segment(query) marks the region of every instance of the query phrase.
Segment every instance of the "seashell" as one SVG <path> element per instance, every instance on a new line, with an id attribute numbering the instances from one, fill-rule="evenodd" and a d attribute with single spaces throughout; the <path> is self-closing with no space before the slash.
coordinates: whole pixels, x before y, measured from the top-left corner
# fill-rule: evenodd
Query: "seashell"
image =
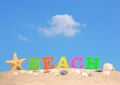
<path id="1" fill-rule="evenodd" d="M 79 73 L 78 74 L 81 72 L 79 71 L 81 70 L 77 69 L 76 68 L 75 73 Z"/>
<path id="2" fill-rule="evenodd" d="M 27 71 L 23 70 L 20 70 L 20 73 L 25 73 Z"/>
<path id="3" fill-rule="evenodd" d="M 28 74 L 33 74 L 33 71 L 28 71 Z"/>
<path id="4" fill-rule="evenodd" d="M 58 70 L 56 69 L 51 69 L 51 72 L 55 73 L 53 72 L 58 72 Z"/>
<path id="5" fill-rule="evenodd" d="M 38 72 L 43 73 L 44 73 L 45 70 L 42 69 Z"/>
<path id="6" fill-rule="evenodd" d="M 105 71 L 107 70 L 110 71 L 115 71 L 115 69 L 113 65 L 109 63 L 105 63 L 103 66 L 103 69 L 101 70 Z"/>
<path id="7" fill-rule="evenodd" d="M 13 72 L 13 75 L 18 75 L 20 73 L 16 72 Z"/>
<path id="8" fill-rule="evenodd" d="M 88 76 L 88 74 L 86 72 L 82 72 L 82 76 Z"/>

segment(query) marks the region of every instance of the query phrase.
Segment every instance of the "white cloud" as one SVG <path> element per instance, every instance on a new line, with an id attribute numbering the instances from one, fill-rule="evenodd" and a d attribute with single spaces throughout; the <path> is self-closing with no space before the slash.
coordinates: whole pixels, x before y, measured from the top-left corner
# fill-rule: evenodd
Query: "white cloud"
<path id="1" fill-rule="evenodd" d="M 51 20 L 50 21 L 50 26 L 52 27 L 46 28 L 41 27 L 43 28 L 39 28 L 39 32 L 44 34 L 48 36 L 62 35 L 60 34 L 62 34 L 69 37 L 73 37 L 74 36 L 81 31 L 81 30 L 77 28 L 77 27 L 81 25 L 81 24 L 75 21 L 72 16 L 67 14 L 62 14 L 64 15 L 57 15 L 53 16 Z"/>
<path id="2" fill-rule="evenodd" d="M 19 39 L 23 41 L 28 41 L 28 38 L 24 36 L 19 33 L 17 34 Z"/>

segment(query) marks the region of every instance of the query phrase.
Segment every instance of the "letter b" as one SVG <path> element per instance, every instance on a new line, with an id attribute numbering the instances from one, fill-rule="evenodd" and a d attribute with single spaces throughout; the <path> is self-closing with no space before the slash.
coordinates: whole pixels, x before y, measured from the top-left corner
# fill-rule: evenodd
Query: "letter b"
<path id="1" fill-rule="evenodd" d="M 28 70 L 39 70 L 40 68 L 40 59 L 36 58 L 29 58 L 30 62 L 30 66 L 29 66 Z"/>

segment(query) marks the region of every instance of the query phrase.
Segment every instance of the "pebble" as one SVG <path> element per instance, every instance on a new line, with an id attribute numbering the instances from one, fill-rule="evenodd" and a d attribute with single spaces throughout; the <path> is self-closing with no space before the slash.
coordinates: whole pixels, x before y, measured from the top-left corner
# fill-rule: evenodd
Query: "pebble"
<path id="1" fill-rule="evenodd" d="M 45 69 L 44 73 L 50 73 L 52 71 L 46 70 Z"/>
<path id="2" fill-rule="evenodd" d="M 88 74 L 89 77 L 93 77 L 94 75 L 91 73 Z"/>
<path id="3" fill-rule="evenodd" d="M 103 70 L 99 69 L 94 72 L 103 72 L 101 71 Z"/>
<path id="4" fill-rule="evenodd" d="M 69 73 L 67 72 L 69 71 L 64 70 L 60 71 L 61 76 L 62 75 L 65 75 Z"/>

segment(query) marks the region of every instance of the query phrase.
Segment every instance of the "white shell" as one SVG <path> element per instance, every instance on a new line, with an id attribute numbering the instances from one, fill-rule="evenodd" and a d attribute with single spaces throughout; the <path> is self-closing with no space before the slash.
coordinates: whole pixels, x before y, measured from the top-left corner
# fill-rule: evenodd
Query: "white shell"
<path id="1" fill-rule="evenodd" d="M 27 71 L 23 70 L 20 70 L 20 73 L 25 73 Z"/>
<path id="2" fill-rule="evenodd" d="M 40 72 L 41 73 L 42 73 L 46 70 L 41 69 Z"/>
<path id="3" fill-rule="evenodd" d="M 110 71 L 115 71 L 115 69 L 112 64 L 108 63 L 105 63 L 103 66 L 103 71 L 107 70 Z"/>
<path id="4" fill-rule="evenodd" d="M 75 73 L 79 73 L 78 74 L 81 72 L 79 71 L 81 70 L 77 69 L 76 68 Z"/>
<path id="5" fill-rule="evenodd" d="M 56 69 L 51 69 L 51 72 L 58 72 L 58 70 Z"/>
<path id="6" fill-rule="evenodd" d="M 82 72 L 82 76 L 88 76 L 88 74 L 86 72 Z"/>
<path id="7" fill-rule="evenodd" d="M 33 71 L 28 71 L 28 74 L 33 74 Z"/>
<path id="8" fill-rule="evenodd" d="M 13 72 L 13 75 L 18 75 L 20 73 L 16 72 Z"/>

